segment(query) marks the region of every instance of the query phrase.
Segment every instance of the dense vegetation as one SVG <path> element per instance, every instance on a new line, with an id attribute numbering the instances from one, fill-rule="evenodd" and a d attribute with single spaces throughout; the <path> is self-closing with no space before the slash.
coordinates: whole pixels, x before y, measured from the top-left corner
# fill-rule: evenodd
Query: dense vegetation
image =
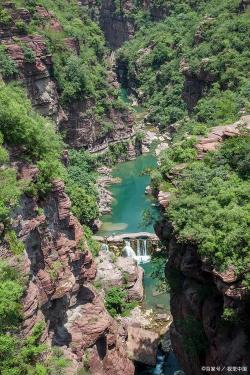
<path id="1" fill-rule="evenodd" d="M 90 157 L 86 154 L 76 154 L 72 151 L 68 170 L 61 164 L 60 160 L 63 144 L 60 137 L 55 131 L 52 123 L 33 111 L 26 94 L 20 86 L 14 83 L 8 84 L 0 83 L 0 183 L 0 201 L 1 243 L 8 247 L 11 253 L 16 256 L 22 257 L 24 250 L 24 244 L 19 241 L 11 224 L 11 213 L 18 205 L 23 194 L 36 197 L 38 202 L 45 198 L 51 190 L 53 179 L 62 178 L 66 181 L 66 188 L 72 199 L 73 204 L 72 209 L 83 224 L 90 224 L 98 213 L 94 187 L 94 177 L 88 174 L 90 166 Z M 44 375 L 61 373 L 63 368 L 67 367 L 67 362 L 59 352 L 48 355 L 48 360 L 45 364 L 40 361 L 41 355 L 47 350 L 45 346 L 40 344 L 39 340 L 44 330 L 42 325 L 35 326 L 31 336 L 24 340 L 18 338 L 17 334 L 22 321 L 21 298 L 25 289 L 25 283 L 21 276 L 22 273 L 1 260 L 0 265 L 0 364 L 0 373 L 6 375 L 37 374 Z M 38 168 L 38 175 L 34 181 L 17 179 L 17 172 L 10 162 L 14 160 L 24 163 L 35 164 Z M 95 245 L 92 241 L 90 232 L 87 239 L 90 245 Z M 40 206 L 36 214 L 40 213 Z M 82 158 L 86 160 L 85 165 Z"/>
<path id="2" fill-rule="evenodd" d="M 220 269 L 225 270 L 228 266 L 233 265 L 239 274 L 249 269 L 250 262 L 249 253 L 249 203 L 250 199 L 249 182 L 250 159 L 249 161 L 250 143 L 249 137 L 244 136 L 226 141 L 218 152 L 209 155 L 202 161 L 191 162 L 182 172 L 182 176 L 178 182 L 178 188 L 171 200 L 167 215 L 171 220 L 178 238 L 182 242 L 192 242 L 198 246 L 198 250 L 201 255 L 209 259 Z"/>
<path id="3" fill-rule="evenodd" d="M 123 70 L 121 77 L 125 86 L 148 108 L 150 121 L 156 124 L 164 131 L 174 131 L 172 147 L 161 153 L 158 171 L 152 171 L 152 185 L 155 192 L 160 189 L 171 192 L 171 200 L 166 215 L 171 222 L 179 243 L 193 243 L 202 257 L 211 261 L 219 271 L 233 265 L 239 275 L 246 273 L 244 283 L 250 286 L 247 274 L 250 265 L 249 250 L 249 157 L 250 145 L 249 138 L 246 134 L 228 141 L 216 153 L 207 155 L 202 161 L 197 161 L 197 149 L 193 146 L 197 143 L 198 137 L 206 135 L 210 127 L 231 123 L 237 120 L 241 114 L 250 112 L 250 99 L 249 56 L 250 37 L 249 8 L 243 9 L 239 0 L 207 1 L 182 0 L 177 2 L 162 0 L 160 5 L 168 6 L 170 15 L 161 22 L 153 22 L 148 11 L 144 11 L 144 18 L 138 3 L 138 11 L 135 15 L 135 20 L 138 30 L 134 38 L 121 48 L 118 58 L 119 66 Z M 171 175 L 174 176 L 174 184 L 171 183 Z"/>
<path id="4" fill-rule="evenodd" d="M 197 99 L 202 98 L 195 107 L 191 119 L 186 118 L 184 122 L 186 130 L 195 129 L 195 132 L 204 131 L 204 126 L 197 127 L 200 123 L 210 126 L 234 121 L 238 116 L 239 110 L 244 107 L 249 109 L 249 91 L 250 87 L 249 74 L 249 48 L 250 38 L 249 9 L 244 12 L 240 12 L 240 0 L 224 0 L 219 2 L 215 0 L 194 2 L 195 1 L 177 1 L 179 2 L 163 1 L 170 8 L 170 16 L 160 23 L 153 23 L 147 13 L 138 20 L 140 27 L 134 38 L 123 46 L 119 54 L 119 64 L 123 71 L 122 77 L 124 85 L 129 87 L 139 98 L 149 110 L 149 119 L 163 129 L 189 115 L 188 104 L 184 94 L 184 85 L 189 85 L 186 89 L 191 96 L 196 97 L 198 91 Z M 194 79 L 193 84 L 187 83 L 188 79 Z"/>
<path id="5" fill-rule="evenodd" d="M 46 345 L 40 343 L 40 339 L 45 329 L 43 322 L 37 323 L 34 327 L 30 336 L 24 340 L 13 334 L 19 332 L 20 324 L 22 320 L 21 299 L 25 286 L 25 280 L 22 279 L 20 271 L 12 266 L 9 266 L 7 262 L 0 260 L 0 281 L 1 285 L 0 292 L 0 373 L 4 375 L 20 375 L 24 374 L 37 375 L 55 375 L 59 373 L 58 371 L 67 367 L 68 361 L 63 358 L 60 350 L 56 350 L 50 355 L 46 361 L 42 361 L 41 355 L 47 351 Z"/>
<path id="6" fill-rule="evenodd" d="M 114 124 L 110 118 L 110 112 L 112 108 L 117 108 L 121 111 L 126 108 L 119 96 L 119 92 L 110 85 L 107 80 L 108 68 L 106 61 L 107 52 L 103 35 L 97 23 L 92 21 L 82 6 L 75 0 L 66 1 L 58 0 L 15 0 L 15 8 L 23 7 L 29 10 L 32 19 L 27 22 L 12 19 L 10 10 L 0 7 L 0 24 L 8 25 L 16 28 L 19 34 L 15 38 L 15 42 L 21 46 L 24 53 L 25 61 L 30 63 L 35 61 L 35 54 L 19 36 L 32 35 L 42 35 L 52 56 L 53 64 L 52 77 L 56 80 L 61 104 L 66 109 L 77 100 L 84 100 L 87 108 L 86 116 L 99 124 L 101 131 L 104 135 L 113 129 Z M 0 73 L 6 79 L 16 78 L 18 72 L 15 64 L 7 55 L 4 47 L 0 45 Z M 37 6 L 43 6 L 50 14 L 46 17 L 41 16 L 37 10 Z M 73 47 L 67 46 L 67 41 L 73 42 Z"/>

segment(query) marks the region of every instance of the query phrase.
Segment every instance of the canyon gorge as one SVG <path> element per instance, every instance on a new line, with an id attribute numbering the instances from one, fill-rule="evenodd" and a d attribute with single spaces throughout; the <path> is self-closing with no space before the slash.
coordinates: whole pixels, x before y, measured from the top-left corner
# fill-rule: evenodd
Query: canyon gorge
<path id="1" fill-rule="evenodd" d="M 249 217 L 250 45 L 250 4 L 248 0 L 155 1 L 109 0 L 3 0 L 0 4 L 0 321 L 0 374 L 17 375 L 186 375 L 250 373 L 250 293 Z"/>

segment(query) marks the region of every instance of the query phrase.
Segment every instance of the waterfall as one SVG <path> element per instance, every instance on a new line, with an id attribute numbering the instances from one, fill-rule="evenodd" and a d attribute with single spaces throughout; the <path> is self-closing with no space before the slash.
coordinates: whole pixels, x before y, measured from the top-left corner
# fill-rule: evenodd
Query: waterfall
<path id="1" fill-rule="evenodd" d="M 151 258 L 149 254 L 148 256 L 147 249 L 147 239 L 137 239 L 137 251 L 136 258 L 139 264 L 140 263 L 145 263 L 149 262 Z"/>
<path id="2" fill-rule="evenodd" d="M 105 243 L 104 242 L 101 246 L 101 251 L 106 252 L 110 251 L 109 250 L 109 245 Z"/>
<path id="3" fill-rule="evenodd" d="M 129 240 L 125 240 L 125 245 L 122 252 L 123 256 L 127 257 L 131 257 L 137 260 L 137 258 L 135 253 L 132 247 L 131 246 L 130 242 Z"/>

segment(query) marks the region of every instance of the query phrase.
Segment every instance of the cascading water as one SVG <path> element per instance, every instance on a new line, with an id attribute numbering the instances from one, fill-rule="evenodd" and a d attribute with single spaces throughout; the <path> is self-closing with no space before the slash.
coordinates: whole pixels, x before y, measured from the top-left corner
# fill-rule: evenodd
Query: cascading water
<path id="1" fill-rule="evenodd" d="M 139 264 L 140 263 L 145 263 L 149 262 L 151 258 L 149 254 L 148 256 L 147 249 L 147 239 L 137 239 L 137 251 L 136 258 Z"/>
<path id="2" fill-rule="evenodd" d="M 106 252 L 110 251 L 109 250 L 109 245 L 105 243 L 104 242 L 101 246 L 101 251 Z"/>
<path id="3" fill-rule="evenodd" d="M 127 257 L 131 257 L 137 260 L 137 258 L 136 254 L 131 246 L 131 245 L 129 240 L 125 240 L 125 245 L 122 252 L 123 256 Z"/>

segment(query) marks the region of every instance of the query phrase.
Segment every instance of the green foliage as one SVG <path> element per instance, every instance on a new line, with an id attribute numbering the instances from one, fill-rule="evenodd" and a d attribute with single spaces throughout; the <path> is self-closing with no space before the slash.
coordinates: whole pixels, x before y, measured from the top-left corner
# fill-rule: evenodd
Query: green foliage
<path id="1" fill-rule="evenodd" d="M 20 35 L 21 34 L 27 34 L 28 30 L 28 28 L 25 22 L 21 20 L 17 20 L 15 23 L 15 27 L 16 27 Z"/>
<path id="2" fill-rule="evenodd" d="M 48 270 L 47 270 L 53 282 L 55 282 L 57 278 L 58 274 L 60 270 L 61 268 L 62 270 L 62 265 L 60 261 L 58 260 L 54 261 L 53 262 Z"/>
<path id="3" fill-rule="evenodd" d="M 63 353 L 63 352 L 59 347 L 56 347 L 52 348 L 52 355 L 48 360 L 46 363 L 47 370 L 46 375 L 47 373 L 50 375 L 62 375 L 66 374 L 65 369 L 66 369 L 71 366 L 70 365 L 71 361 L 68 359 L 64 358 Z"/>
<path id="4" fill-rule="evenodd" d="M 110 145 L 109 146 L 108 151 L 104 153 L 104 154 L 100 156 L 99 160 L 106 165 L 109 166 L 115 165 L 118 161 L 126 161 L 128 156 L 128 143 L 125 141 L 114 144 Z"/>
<path id="5" fill-rule="evenodd" d="M 60 137 L 55 131 L 52 124 L 46 119 L 32 111 L 31 104 L 24 92 L 20 87 L 15 84 L 8 84 L 10 85 L 1 84 L 0 95 L 0 129 L 1 133 L 0 146 L 1 163 L 7 160 L 7 154 L 1 146 L 3 142 L 12 147 L 17 147 L 21 158 L 28 161 L 37 163 L 39 171 L 36 183 L 29 186 L 24 186 L 28 183 L 16 181 L 16 173 L 14 169 L 9 168 L 5 168 L 0 171 L 0 181 L 1 185 L 0 202 L 0 216 L 4 221 L 8 213 L 8 208 L 15 206 L 23 190 L 32 195 L 45 195 L 51 190 L 51 183 L 54 179 L 65 176 L 65 171 L 59 160 L 59 156 L 62 149 L 62 143 Z"/>
<path id="6" fill-rule="evenodd" d="M 38 362 L 41 355 L 46 349 L 46 346 L 39 343 L 41 337 L 45 327 L 42 321 L 35 325 L 30 336 L 24 340 L 19 339 L 14 336 L 8 335 L 0 335 L 0 370 L 3 375 L 15 374 L 19 375 L 23 374 L 38 375 L 47 375 L 48 373 L 46 369 L 42 364 Z"/>
<path id="7" fill-rule="evenodd" d="M 1 222 L 5 222 L 8 216 L 10 208 L 15 206 L 16 205 L 21 194 L 21 190 L 20 185 L 16 179 L 16 171 L 11 168 L 7 168 L 5 169 L 0 170 L 0 220 Z"/>
<path id="8" fill-rule="evenodd" d="M 155 214 L 153 210 L 149 208 L 145 208 L 142 212 L 141 215 L 142 219 L 141 220 L 140 226 L 143 227 L 147 227 L 153 224 L 156 220 Z"/>
<path id="9" fill-rule="evenodd" d="M 1 45 L 0 46 L 0 76 L 1 74 L 4 79 L 9 79 L 14 77 L 17 76 L 18 72 L 17 66 L 15 62 L 8 56 L 5 46 Z"/>
<path id="10" fill-rule="evenodd" d="M 32 111 L 30 102 L 25 95 L 22 89 L 18 86 L 13 84 L 7 85 L 2 84 L 0 87 L 0 131 L 2 132 L 4 139 L 8 144 L 18 146 L 22 148 L 22 154 L 34 160 L 41 159 L 46 155 L 50 155 L 51 159 L 57 157 L 61 148 L 61 143 L 59 135 L 57 135 L 51 123 L 46 119 Z"/>
<path id="11" fill-rule="evenodd" d="M 238 98 L 238 94 L 229 90 L 221 92 L 217 84 L 207 97 L 201 99 L 197 105 L 195 111 L 196 116 L 198 121 L 209 125 L 210 126 L 214 126 L 227 123 L 232 123 L 237 119 L 238 113 L 240 109 L 242 104 Z"/>
<path id="12" fill-rule="evenodd" d="M 18 275 L 16 271 L 12 268 L 5 262 L 1 260 L 0 263 L 0 280 L 1 284 L 0 293 L 0 335 L 5 335 L 9 330 L 16 329 L 21 320 L 21 307 L 20 300 L 22 296 L 23 292 L 23 286 Z M 1 349 L 0 351 L 0 359 L 1 357 Z"/>
<path id="13" fill-rule="evenodd" d="M 14 255 L 19 255 L 23 254 L 25 248 L 23 243 L 19 240 L 17 238 L 16 234 L 12 229 L 11 231 L 7 231 L 5 235 L 5 239 L 11 251 Z"/>
<path id="14" fill-rule="evenodd" d="M 69 366 L 69 361 L 63 358 L 60 349 L 55 349 L 47 361 L 42 360 L 42 355 L 47 349 L 46 345 L 39 343 L 45 328 L 45 323 L 41 321 L 34 326 L 31 335 L 24 339 L 20 339 L 16 334 L 20 331 L 20 324 L 22 320 L 21 300 L 24 290 L 24 283 L 19 273 L 15 268 L 4 261 L 0 260 L 0 281 L 1 285 L 0 292 L 0 374 L 7 375 L 13 374 L 18 375 L 51 375 L 64 374 L 64 369 Z"/>
<path id="15" fill-rule="evenodd" d="M 195 137 L 191 137 L 173 145 L 172 147 L 165 150 L 160 154 L 160 171 L 164 177 L 165 176 L 171 171 L 175 164 L 186 163 L 191 161 L 195 161 L 197 153 L 194 147 L 193 147 L 196 142 L 196 138 Z M 159 181 L 159 176 L 158 179 Z"/>
<path id="16" fill-rule="evenodd" d="M 97 197 L 96 185 L 97 174 L 95 171 L 99 163 L 96 157 L 84 151 L 79 151 L 71 150 L 69 156 L 70 156 L 70 160 L 68 168 L 68 176 L 66 179 L 66 190 L 70 197 L 72 204 L 72 211 L 82 224 L 91 225 L 98 216 L 99 214 L 96 197 Z"/>
<path id="17" fill-rule="evenodd" d="M 7 9 L 4 9 L 0 7 L 0 24 L 6 26 L 10 25 L 12 21 L 12 18 Z"/>
<path id="18" fill-rule="evenodd" d="M 250 267 L 249 249 L 249 198 L 248 163 L 249 137 L 239 137 L 233 140 L 226 141 L 219 151 L 206 157 L 203 161 L 194 162 L 182 172 L 183 178 L 179 179 L 177 194 L 171 201 L 167 214 L 173 224 L 175 232 L 180 242 L 193 242 L 198 248 L 200 255 L 209 259 L 219 269 L 225 269 L 232 264 L 239 274 Z"/>
<path id="19" fill-rule="evenodd" d="M 150 174 L 151 182 L 150 180 L 150 185 L 155 193 L 156 192 L 159 190 L 160 184 L 161 184 L 163 180 L 162 175 L 159 170 L 152 170 Z"/>
<path id="20" fill-rule="evenodd" d="M 124 316 L 128 315 L 129 311 L 132 309 L 136 306 L 136 302 L 127 302 L 127 291 L 123 289 L 120 287 L 113 287 L 107 291 L 105 295 L 105 306 L 111 316 L 116 317 L 114 316 L 120 315 Z"/>
<path id="21" fill-rule="evenodd" d="M 151 277 L 152 277 L 157 280 L 156 289 L 161 292 L 165 292 L 169 291 L 169 288 L 167 284 L 165 272 L 166 260 L 166 253 L 162 251 L 160 252 L 156 252 L 153 254 L 151 264 L 152 262 L 152 268 Z"/>
<path id="22" fill-rule="evenodd" d="M 230 308 L 224 308 L 222 316 L 222 320 L 228 323 L 236 323 L 237 321 L 237 315 L 238 315 L 236 311 L 234 310 L 236 309 Z"/>
<path id="23" fill-rule="evenodd" d="M 84 230 L 84 236 L 87 242 L 89 248 L 93 256 L 95 257 L 99 255 L 100 248 L 101 246 L 99 242 L 93 239 L 93 234 L 90 228 L 85 225 L 83 228 Z"/>
<path id="24" fill-rule="evenodd" d="M 96 200 L 96 196 L 88 192 L 86 189 L 76 185 L 75 183 L 70 186 L 68 186 L 66 190 L 70 197 L 72 204 L 72 212 L 79 220 L 83 224 L 90 225 L 98 215 L 98 208 Z"/>
<path id="25" fill-rule="evenodd" d="M 63 92 L 62 97 L 62 101 L 67 103 L 73 99 L 79 97 L 85 93 L 89 94 L 93 94 L 94 89 L 90 80 L 89 79 L 88 72 L 86 68 L 82 63 L 81 59 L 77 56 L 73 55 L 68 58 L 66 63 L 62 70 L 62 72 L 59 77 L 59 81 L 61 89 Z"/>
<path id="26" fill-rule="evenodd" d="M 36 58 L 36 55 L 34 51 L 30 48 L 25 45 L 23 45 L 22 48 L 24 55 L 25 62 L 30 63 L 34 63 Z"/>
<path id="27" fill-rule="evenodd" d="M 172 123 L 182 120 L 187 113 L 187 106 L 183 95 L 185 77 L 181 67 L 185 67 L 189 77 L 195 77 L 202 82 L 202 97 L 194 111 L 194 120 L 202 121 L 208 126 L 216 124 L 228 123 L 237 119 L 239 110 L 243 107 L 249 108 L 249 88 L 248 72 L 250 27 L 249 22 L 249 12 L 239 12 L 239 1 L 223 0 L 219 2 L 213 0 L 194 2 L 182 0 L 177 2 L 166 2 L 171 15 L 161 22 L 153 23 L 146 12 L 141 10 L 139 1 L 134 14 L 138 28 L 134 38 L 125 44 L 119 52 L 118 61 L 124 72 L 123 77 L 124 87 L 131 86 L 139 92 L 149 112 L 149 119 L 165 130 Z M 193 95 L 193 86 L 188 89 L 191 98 Z"/>

